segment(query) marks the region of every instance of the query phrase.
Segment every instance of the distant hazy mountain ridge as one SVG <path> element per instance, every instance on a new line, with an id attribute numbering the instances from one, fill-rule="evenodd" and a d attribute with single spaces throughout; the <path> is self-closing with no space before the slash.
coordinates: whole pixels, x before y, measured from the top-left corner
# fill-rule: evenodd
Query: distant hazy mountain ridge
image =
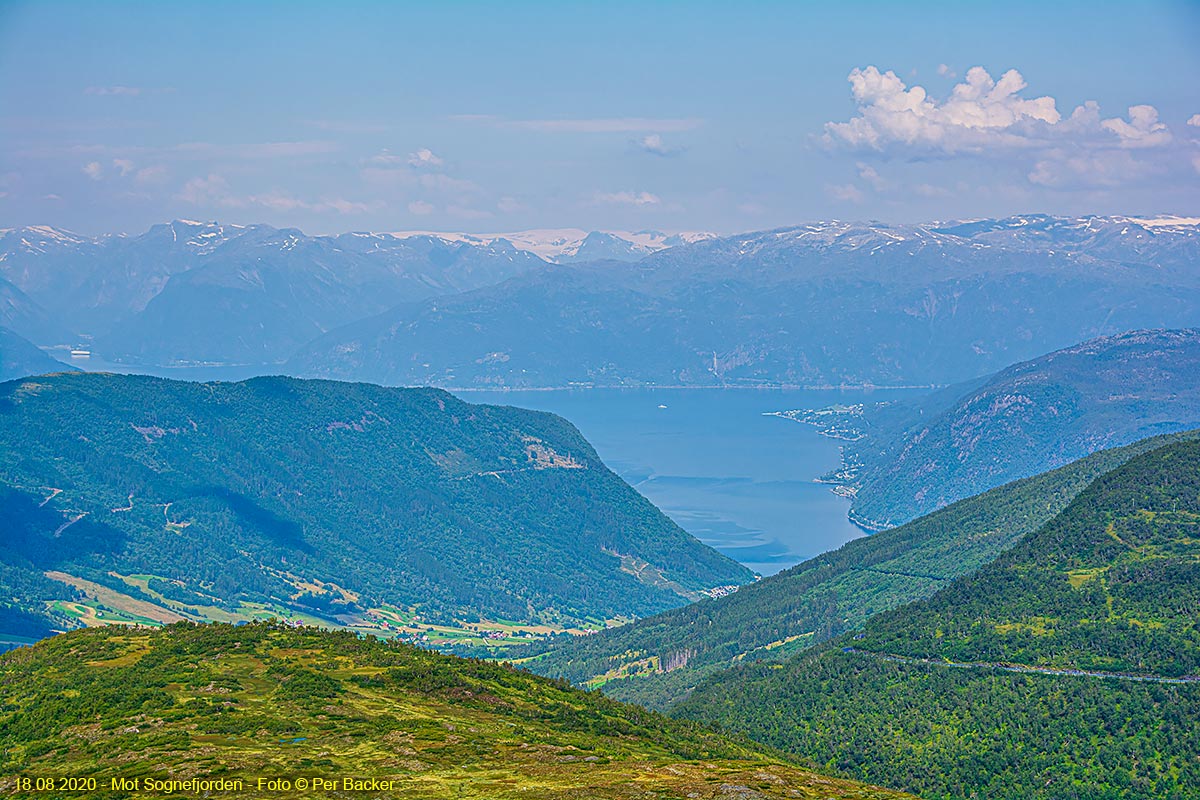
<path id="1" fill-rule="evenodd" d="M 1119 217 L 1020 217 L 949 225 L 892 225 L 831 222 L 711 239 L 662 250 L 631 264 L 612 262 L 540 270 L 476 291 L 403 306 L 328 333 L 303 348 L 288 364 L 293 373 L 393 383 L 463 387 L 601 385 L 757 386 L 762 385 L 929 385 L 962 381 L 1085 339 L 1136 328 L 1200 325 L 1200 229 L 1190 224 L 1161 224 Z"/>
<path id="2" fill-rule="evenodd" d="M 0 382 L 30 375 L 62 371 L 76 371 L 75 367 L 67 365 L 47 355 L 31 343 L 5 327 L 0 327 Z"/>
<path id="3" fill-rule="evenodd" d="M 300 231 L 175 220 L 137 236 L 83 237 L 43 226 L 0 233 L 0 323 L 39 345 L 89 343 L 101 358 L 143 365 L 248 364 L 304 375 L 443 387 L 858 385 L 926 385 L 959 382 L 1082 340 L 1136 328 L 1179 328 L 1200 324 L 1200 230 L 1193 219 L 1030 216 L 921 225 L 827 222 L 721 237 L 698 233 L 545 231 L 488 234 L 409 232 L 306 236 Z"/>
<path id="4" fill-rule="evenodd" d="M 49 312 L 63 320 L 75 336 L 87 335 L 107 358 L 150 364 L 199 363 L 270 363 L 282 360 L 300 345 L 330 329 L 403 303 L 490 284 L 548 264 L 533 254 L 502 242 L 466 244 L 433 236 L 396 237 L 386 234 L 344 234 L 337 236 L 307 236 L 296 230 L 178 220 L 153 227 L 143 235 L 87 238 L 43 226 L 0 232 L 0 276 Z M 63 343 L 29 322 L 27 337 L 42 345 Z M 23 333 L 17 318 L 10 325 Z"/>

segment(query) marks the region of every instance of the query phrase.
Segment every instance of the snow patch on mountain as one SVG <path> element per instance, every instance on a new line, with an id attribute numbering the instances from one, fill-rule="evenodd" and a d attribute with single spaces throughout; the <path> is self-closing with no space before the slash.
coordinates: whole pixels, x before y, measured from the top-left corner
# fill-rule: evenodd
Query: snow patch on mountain
<path id="1" fill-rule="evenodd" d="M 431 237 L 448 242 L 484 246 L 505 242 L 516 249 L 530 252 L 547 261 L 555 263 L 566 263 L 603 258 L 632 261 L 670 247 L 716 238 L 714 233 L 690 231 L 671 233 L 650 230 L 634 231 L 587 231 L 576 228 L 536 229 L 515 232 L 475 234 L 456 232 L 416 231 L 393 232 L 388 235 L 398 238 Z"/>

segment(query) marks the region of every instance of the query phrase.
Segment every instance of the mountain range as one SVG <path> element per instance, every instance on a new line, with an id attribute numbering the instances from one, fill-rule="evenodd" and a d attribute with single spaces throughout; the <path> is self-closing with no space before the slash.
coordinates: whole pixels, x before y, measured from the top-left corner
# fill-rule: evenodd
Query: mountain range
<path id="1" fill-rule="evenodd" d="M 1200 280 L 1191 267 L 1200 252 L 1200 227 L 1185 219 L 1024 216 L 995 220 L 903 225 L 827 222 L 735 235 L 537 231 L 508 234 L 357 233 L 311 237 L 293 229 L 179 221 L 155 226 L 142 235 L 89 238 L 45 227 L 4 231 L 0 240 L 0 324 L 41 346 L 85 343 L 102 359 L 136 368 L 240 364 L 293 375 L 447 387 L 865 385 L 937 385 L 961 382 L 1087 339 L 1138 328 L 1179 328 L 1200 324 Z"/>
<path id="2" fill-rule="evenodd" d="M 665 249 L 634 263 L 600 262 L 537 270 L 480 290 L 408 304 L 330 332 L 303 347 L 286 365 L 295 374 L 396 384 L 428 384 L 452 387 L 864 385 L 890 386 L 947 384 L 970 379 L 1079 341 L 1136 328 L 1185 327 L 1200 322 L 1200 280 L 1193 267 L 1200 255 L 1200 228 L 1192 224 L 1113 217 L 1065 218 L 1034 216 L 960 224 L 895 225 L 830 222 L 712 239 Z"/>
<path id="3" fill-rule="evenodd" d="M 546 264 L 541 258 L 502 242 L 470 245 L 434 237 L 347 233 L 337 236 L 309 237 L 296 230 L 178 220 L 155 226 L 142 235 L 89 238 L 46 227 L 9 230 L 0 235 L 0 274 L 36 306 L 7 324 L 40 345 L 63 343 L 22 321 L 41 312 L 70 322 L 71 335 L 90 342 L 109 360 L 162 365 L 215 362 L 265 364 L 280 361 L 304 343 L 330 329 L 402 303 L 479 287 Z"/>
<path id="4" fill-rule="evenodd" d="M 419 237 L 435 237 L 446 241 L 488 246 L 500 242 L 534 254 L 550 263 L 565 264 L 602 260 L 636 261 L 652 253 L 671 247 L 717 238 L 716 234 L 704 232 L 684 232 L 669 234 L 653 230 L 629 231 L 588 231 L 572 229 L 544 229 L 494 234 L 444 233 L 426 231 L 398 232 L 390 234 L 398 238 Z"/>

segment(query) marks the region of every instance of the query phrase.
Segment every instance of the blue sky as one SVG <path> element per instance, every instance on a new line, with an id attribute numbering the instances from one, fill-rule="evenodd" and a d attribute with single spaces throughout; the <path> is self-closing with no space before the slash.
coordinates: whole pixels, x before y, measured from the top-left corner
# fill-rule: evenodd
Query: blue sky
<path id="1" fill-rule="evenodd" d="M 1033 3 L 305 3 L 0 3 L 0 227 L 48 223 L 87 232 L 135 232 L 172 217 L 294 225 L 310 232 L 429 229 L 487 232 L 542 227 L 739 231 L 834 217 L 902 221 L 1023 213 L 1200 214 L 1200 2 L 1084 3 Z"/>

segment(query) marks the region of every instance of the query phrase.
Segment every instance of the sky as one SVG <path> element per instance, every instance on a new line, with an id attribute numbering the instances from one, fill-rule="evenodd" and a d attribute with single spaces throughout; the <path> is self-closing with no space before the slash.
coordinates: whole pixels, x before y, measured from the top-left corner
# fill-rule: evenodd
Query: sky
<path id="1" fill-rule="evenodd" d="M 89 234 L 135 232 L 173 218 L 294 226 L 311 233 L 414 230 L 496 232 L 541 228 L 738 232 L 833 218 L 904 222 L 1029 213 L 1200 216 L 1200 0 L 1161 2 L 633 2 L 258 2 L 0 2 L 0 228 L 44 223 Z"/>

